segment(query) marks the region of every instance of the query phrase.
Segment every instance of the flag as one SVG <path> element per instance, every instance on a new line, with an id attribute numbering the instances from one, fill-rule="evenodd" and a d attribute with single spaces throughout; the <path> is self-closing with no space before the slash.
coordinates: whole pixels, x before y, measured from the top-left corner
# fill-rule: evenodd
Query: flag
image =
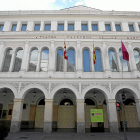
<path id="1" fill-rule="evenodd" d="M 67 52 L 66 49 L 66 45 L 64 41 L 64 59 L 68 60 Z"/>
<path id="2" fill-rule="evenodd" d="M 115 70 L 113 69 L 117 70 L 117 66 L 113 57 L 112 55 L 112 69 Z"/>
<path id="3" fill-rule="evenodd" d="M 96 58 L 94 45 L 93 43 L 93 59 L 94 65 L 96 62 Z"/>
<path id="4" fill-rule="evenodd" d="M 129 55 L 128 51 L 127 51 L 125 46 L 121 40 L 122 47 L 122 51 L 123 59 L 127 61 L 129 61 Z"/>

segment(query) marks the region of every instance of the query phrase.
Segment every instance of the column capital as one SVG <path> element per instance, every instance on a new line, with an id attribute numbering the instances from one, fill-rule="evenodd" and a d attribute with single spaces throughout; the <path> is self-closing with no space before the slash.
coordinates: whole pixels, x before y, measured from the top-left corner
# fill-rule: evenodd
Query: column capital
<path id="1" fill-rule="evenodd" d="M 29 40 L 25 40 L 25 45 L 28 45 L 29 44 Z"/>
<path id="2" fill-rule="evenodd" d="M 4 45 L 4 41 L 1 41 L 0 44 L 3 45 Z"/>
<path id="3" fill-rule="evenodd" d="M 84 102 L 86 100 L 82 99 L 77 99 L 76 102 Z"/>
<path id="4" fill-rule="evenodd" d="M 129 40 L 128 45 L 131 45 L 132 43 L 132 41 L 130 41 Z"/>
<path id="5" fill-rule="evenodd" d="M 77 40 L 77 44 L 80 44 L 81 42 L 81 40 Z"/>
<path id="6" fill-rule="evenodd" d="M 50 41 L 52 45 L 53 44 L 55 43 L 55 40 L 52 40 Z"/>
<path id="7" fill-rule="evenodd" d="M 108 103 L 116 103 L 116 99 L 109 99 L 105 101 Z"/>
<path id="8" fill-rule="evenodd" d="M 102 42 L 103 45 L 107 45 L 107 42 L 105 41 Z"/>
<path id="9" fill-rule="evenodd" d="M 17 102 L 23 102 L 23 99 L 16 98 L 12 101 Z"/>
<path id="10" fill-rule="evenodd" d="M 45 99 L 45 102 L 53 102 L 53 99 Z"/>

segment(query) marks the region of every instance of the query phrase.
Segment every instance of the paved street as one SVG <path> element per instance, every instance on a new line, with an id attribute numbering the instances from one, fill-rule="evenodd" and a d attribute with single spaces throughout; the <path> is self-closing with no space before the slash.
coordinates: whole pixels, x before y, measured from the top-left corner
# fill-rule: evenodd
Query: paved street
<path id="1" fill-rule="evenodd" d="M 17 133 L 9 133 L 8 137 L 4 140 L 123 140 L 123 133 L 121 132 L 117 134 L 105 133 L 91 133 L 79 134 L 72 132 L 54 132 L 51 134 L 45 134 L 41 132 L 21 132 Z M 127 134 L 128 140 L 140 140 L 140 132 L 127 132 Z"/>

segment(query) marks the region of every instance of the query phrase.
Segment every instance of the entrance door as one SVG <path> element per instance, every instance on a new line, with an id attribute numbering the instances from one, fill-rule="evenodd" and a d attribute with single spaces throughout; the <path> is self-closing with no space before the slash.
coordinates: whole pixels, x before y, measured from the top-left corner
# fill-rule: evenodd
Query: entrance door
<path id="1" fill-rule="evenodd" d="M 58 107 L 58 121 L 57 128 L 75 128 L 75 106 L 62 106 L 62 105 Z"/>
<path id="2" fill-rule="evenodd" d="M 35 124 L 35 128 L 43 128 L 44 126 L 44 106 L 39 105 L 38 107 L 37 105 L 36 111 Z"/>

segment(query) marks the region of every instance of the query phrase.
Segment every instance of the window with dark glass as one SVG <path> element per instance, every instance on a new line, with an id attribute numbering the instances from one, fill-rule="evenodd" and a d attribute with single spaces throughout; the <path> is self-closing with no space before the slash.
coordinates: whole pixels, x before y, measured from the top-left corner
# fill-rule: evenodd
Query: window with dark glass
<path id="1" fill-rule="evenodd" d="M 115 25 L 116 31 L 121 31 L 121 27 L 120 24 L 117 24 Z"/>
<path id="2" fill-rule="evenodd" d="M 140 30 L 140 25 L 138 25 L 139 27 L 139 32 Z"/>
<path id="3" fill-rule="evenodd" d="M 57 52 L 57 64 L 56 71 L 63 71 L 63 49 L 58 49 Z"/>
<path id="4" fill-rule="evenodd" d="M 40 31 L 40 24 L 35 24 L 34 31 Z"/>
<path id="5" fill-rule="evenodd" d="M 68 24 L 68 31 L 74 31 L 74 24 Z"/>
<path id="6" fill-rule="evenodd" d="M 64 24 L 58 24 L 58 29 L 56 30 L 60 31 L 64 31 Z"/>
<path id="7" fill-rule="evenodd" d="M 41 58 L 41 62 L 40 69 L 42 71 L 47 71 L 48 70 L 49 56 L 49 50 L 48 49 L 44 49 L 42 52 Z"/>
<path id="8" fill-rule="evenodd" d="M 22 62 L 23 50 L 21 49 L 22 50 L 18 50 L 15 58 L 15 62 L 13 71 L 16 72 L 20 71 Z"/>
<path id="9" fill-rule="evenodd" d="M 129 24 L 129 30 L 130 32 L 134 32 L 134 29 L 133 24 Z"/>
<path id="10" fill-rule="evenodd" d="M 51 24 L 45 24 L 45 26 L 44 30 L 46 31 L 50 31 L 51 29 Z"/>
<path id="11" fill-rule="evenodd" d="M 138 50 L 134 49 L 133 53 L 134 53 L 135 62 L 137 67 L 137 70 L 140 71 L 140 52 Z"/>
<path id="12" fill-rule="evenodd" d="M 38 58 L 38 51 L 39 50 L 36 49 L 32 50 L 30 58 L 29 67 L 29 71 L 36 71 L 37 62 Z"/>
<path id="13" fill-rule="evenodd" d="M 95 49 L 96 61 L 95 65 L 94 66 L 96 72 L 99 71 L 97 72 L 102 72 L 103 71 L 102 66 L 102 64 L 101 53 L 99 49 Z"/>
<path id="14" fill-rule="evenodd" d="M 22 24 L 22 28 L 21 31 L 26 31 L 27 27 L 27 24 Z"/>
<path id="15" fill-rule="evenodd" d="M 109 56 L 109 60 L 111 71 L 117 71 L 117 66 L 116 59 L 116 55 L 114 50 L 110 49 L 108 52 Z"/>
<path id="16" fill-rule="evenodd" d="M 92 31 L 98 31 L 98 25 L 96 24 L 92 24 Z"/>
<path id="17" fill-rule="evenodd" d="M 69 49 L 68 51 L 68 55 L 67 68 L 68 72 L 74 72 L 75 70 L 75 53 L 74 49 Z"/>
<path id="18" fill-rule="evenodd" d="M 82 26 L 82 31 L 88 31 L 88 26 L 89 25 L 85 24 L 80 25 Z"/>
<path id="19" fill-rule="evenodd" d="M 85 49 L 83 51 L 83 68 L 84 72 L 90 72 L 91 71 L 90 68 L 90 57 L 89 50 Z"/>
<path id="20" fill-rule="evenodd" d="M 11 31 L 16 31 L 17 24 L 13 24 L 12 27 Z"/>
<path id="21" fill-rule="evenodd" d="M 119 51 L 120 61 L 122 65 L 120 66 L 123 66 L 123 71 L 130 71 L 129 66 L 129 61 L 124 60 L 122 56 L 122 50 L 120 49 Z"/>
<path id="22" fill-rule="evenodd" d="M 105 30 L 107 31 L 111 31 L 111 27 L 110 24 L 105 24 Z"/>
<path id="23" fill-rule="evenodd" d="M 4 31 L 3 30 L 4 25 L 2 24 L 0 24 L 0 31 Z"/>
<path id="24" fill-rule="evenodd" d="M 8 72 L 9 70 L 12 57 L 13 50 L 12 49 L 8 49 L 6 52 L 5 59 L 3 64 L 3 68 L 2 71 L 4 72 Z"/>

